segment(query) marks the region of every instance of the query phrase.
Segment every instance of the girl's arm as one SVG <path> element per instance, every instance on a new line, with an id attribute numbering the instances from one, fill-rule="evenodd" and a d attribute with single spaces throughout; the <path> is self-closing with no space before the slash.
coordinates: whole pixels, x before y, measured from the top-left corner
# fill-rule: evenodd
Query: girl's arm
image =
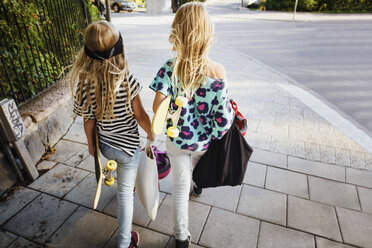
<path id="1" fill-rule="evenodd" d="M 137 94 L 132 102 L 132 107 L 134 114 L 134 116 L 138 123 L 144 130 L 147 133 L 148 137 L 147 137 L 150 141 L 154 141 L 154 135 L 151 129 L 151 122 L 149 117 L 145 111 L 142 104 L 139 94 L 138 95 Z"/>
<path id="2" fill-rule="evenodd" d="M 84 120 L 84 130 L 87 138 L 88 144 L 88 150 L 91 155 L 94 156 L 95 148 L 96 150 L 95 146 L 94 137 L 95 119 L 87 119 L 89 120 Z"/>
<path id="3" fill-rule="evenodd" d="M 164 94 L 159 91 L 157 91 L 154 99 L 153 106 L 153 112 L 156 113 L 157 109 L 158 109 L 159 105 L 166 97 Z"/>

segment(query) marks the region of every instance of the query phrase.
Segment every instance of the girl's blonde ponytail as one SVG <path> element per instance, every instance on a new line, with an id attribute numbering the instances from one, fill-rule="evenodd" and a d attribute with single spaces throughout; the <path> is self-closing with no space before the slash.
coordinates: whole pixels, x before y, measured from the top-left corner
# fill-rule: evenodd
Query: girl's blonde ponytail
<path id="1" fill-rule="evenodd" d="M 190 2 L 181 6 L 177 12 L 174 19 L 169 40 L 173 46 L 173 50 L 177 53 L 172 76 L 173 87 L 177 90 L 185 92 L 187 97 L 191 97 L 194 93 L 204 82 L 208 72 L 212 70 L 208 62 L 207 56 L 214 39 L 214 29 L 207 12 L 205 8 L 201 3 L 195 2 Z"/>

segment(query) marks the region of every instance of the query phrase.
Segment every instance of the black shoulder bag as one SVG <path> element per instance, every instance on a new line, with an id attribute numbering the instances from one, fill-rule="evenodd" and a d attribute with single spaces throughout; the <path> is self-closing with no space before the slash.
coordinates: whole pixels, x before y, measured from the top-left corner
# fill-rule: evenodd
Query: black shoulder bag
<path id="1" fill-rule="evenodd" d="M 193 180 L 199 188 L 203 188 L 223 186 L 232 186 L 241 185 L 245 175 L 248 161 L 253 151 L 253 150 L 248 144 L 241 133 L 236 123 L 237 121 L 237 116 L 235 116 L 232 126 L 222 138 L 222 139 L 212 141 L 208 149 L 198 162 L 193 172 Z"/>

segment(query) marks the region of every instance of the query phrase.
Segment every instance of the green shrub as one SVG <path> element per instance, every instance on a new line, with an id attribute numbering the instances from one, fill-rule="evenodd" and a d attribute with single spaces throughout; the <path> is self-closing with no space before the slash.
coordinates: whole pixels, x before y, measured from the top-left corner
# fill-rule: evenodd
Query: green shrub
<path id="1" fill-rule="evenodd" d="M 318 4 L 317 0 L 299 0 L 298 3 L 297 9 L 301 11 L 301 10 L 304 11 L 311 11 L 316 10 L 317 4 Z"/>
<path id="2" fill-rule="evenodd" d="M 17 103 L 29 100 L 47 88 L 59 79 L 63 68 L 71 64 L 75 56 L 82 44 L 82 38 L 83 30 L 86 26 L 86 21 L 83 17 L 83 7 L 82 2 L 74 0 L 1 0 L 0 7 L 0 100 L 5 97 L 10 98 L 14 98 Z M 84 0 L 90 14 L 92 20 L 98 20 L 101 18 L 95 9 L 91 5 L 91 1 Z"/>
<path id="3" fill-rule="evenodd" d="M 293 11 L 294 9 L 295 4 L 295 0 L 267 0 L 266 3 L 266 9 L 269 10 L 288 11 Z M 300 11 L 312 11 L 317 9 L 318 4 L 317 0 L 298 0 L 297 10 Z"/>
<path id="4" fill-rule="evenodd" d="M 100 12 L 97 7 L 98 6 L 93 5 L 93 2 L 91 1 L 84 1 L 84 3 L 88 10 L 90 15 L 91 19 L 92 22 L 102 20 L 102 18 L 100 14 Z"/>
<path id="5" fill-rule="evenodd" d="M 330 11 L 355 12 L 371 12 L 372 10 L 372 1 L 370 0 L 319 0 L 318 7 L 319 10 L 324 11 Z"/>
<path id="6" fill-rule="evenodd" d="M 343 12 L 372 12 L 372 0 L 298 0 L 298 4 L 297 9 L 299 11 L 317 11 L 321 12 L 325 11 L 338 12 L 338 11 Z M 289 11 L 293 11 L 295 3 L 295 0 L 267 0 L 266 5 L 266 9 L 268 10 Z"/>

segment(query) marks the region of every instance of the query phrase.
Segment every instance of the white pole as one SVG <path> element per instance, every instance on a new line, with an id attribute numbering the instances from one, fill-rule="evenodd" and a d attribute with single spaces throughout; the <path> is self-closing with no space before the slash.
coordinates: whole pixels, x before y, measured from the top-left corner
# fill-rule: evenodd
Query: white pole
<path id="1" fill-rule="evenodd" d="M 293 16 L 293 20 L 295 20 L 296 11 L 298 2 L 298 0 L 296 0 L 295 3 L 294 11 Z"/>

